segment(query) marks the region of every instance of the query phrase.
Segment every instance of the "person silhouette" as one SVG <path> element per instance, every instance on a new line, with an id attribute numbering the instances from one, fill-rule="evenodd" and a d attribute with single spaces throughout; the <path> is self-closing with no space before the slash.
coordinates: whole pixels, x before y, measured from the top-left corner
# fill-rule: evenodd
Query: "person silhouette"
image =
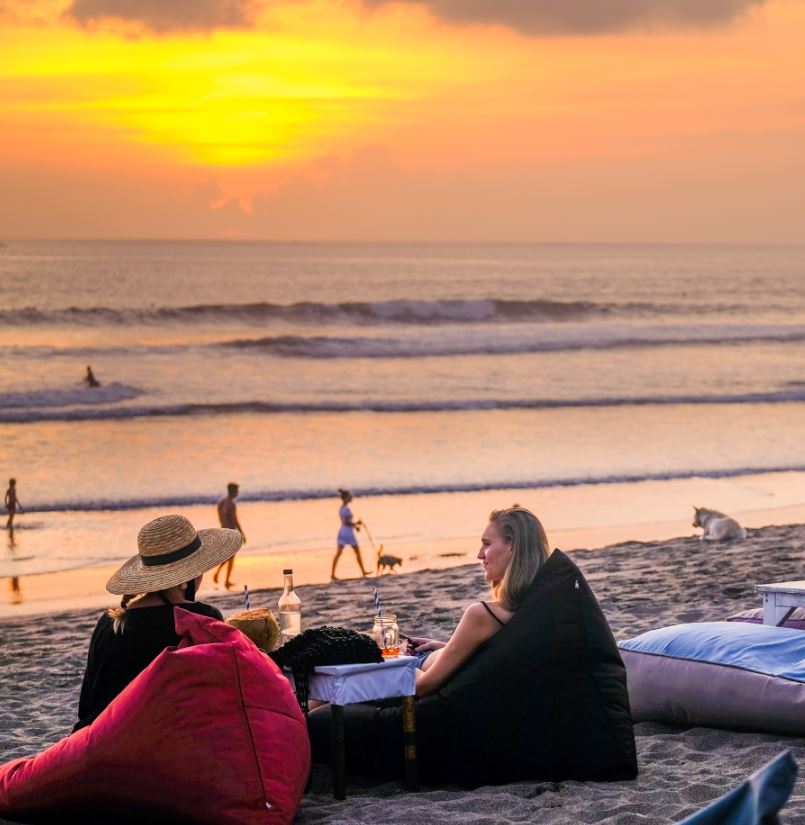
<path id="1" fill-rule="evenodd" d="M 16 487 L 16 479 L 12 478 L 9 481 L 9 486 L 5 495 L 4 504 L 8 514 L 8 519 L 5 527 L 11 532 L 14 528 L 13 523 L 17 510 L 22 510 L 22 506 L 17 496 Z"/>
<path id="2" fill-rule="evenodd" d="M 352 500 L 352 495 L 348 490 L 338 489 L 343 504 L 339 510 L 339 516 L 341 523 L 337 538 L 337 549 L 332 562 L 331 573 L 331 580 L 336 580 L 336 566 L 342 554 L 344 547 L 348 545 L 352 547 L 363 577 L 371 575 L 364 567 L 357 538 L 354 530 L 359 530 L 363 523 L 359 520 L 355 521 L 352 513 L 348 505 Z"/>
<path id="3" fill-rule="evenodd" d="M 90 365 L 88 365 L 86 369 L 86 374 L 84 380 L 89 388 L 95 388 L 101 386 L 100 382 L 96 379 Z"/>
<path id="4" fill-rule="evenodd" d="M 217 507 L 219 520 L 221 527 L 238 530 L 245 545 L 246 537 L 238 521 L 235 499 L 239 492 L 239 485 L 235 483 L 228 483 L 227 488 L 227 495 L 218 502 Z M 226 568 L 226 572 L 224 586 L 228 589 L 235 585 L 231 578 L 234 565 L 234 555 L 219 565 L 214 574 L 213 581 L 217 584 L 222 569 Z"/>

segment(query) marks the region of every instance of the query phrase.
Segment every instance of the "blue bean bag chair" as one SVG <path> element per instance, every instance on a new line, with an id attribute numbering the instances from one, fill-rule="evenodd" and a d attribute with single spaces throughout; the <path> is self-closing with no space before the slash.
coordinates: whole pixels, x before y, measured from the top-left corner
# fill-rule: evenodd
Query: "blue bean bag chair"
<path id="1" fill-rule="evenodd" d="M 737 622 L 683 623 L 651 631 L 619 644 L 627 670 L 631 708 L 635 722 L 655 721 L 682 726 L 699 725 L 780 733 L 786 735 L 805 735 L 805 635 L 801 630 Z"/>
<path id="2" fill-rule="evenodd" d="M 608 624 L 580 569 L 558 549 L 541 568 L 525 601 L 513 618 L 434 694 L 416 702 L 417 745 L 420 776 L 426 784 L 456 784 L 467 787 L 524 780 L 587 780 L 610 781 L 634 778 L 638 772 L 624 667 Z M 401 707 L 360 704 L 344 708 L 347 772 L 391 780 L 404 775 Z M 326 763 L 330 760 L 329 707 L 312 711 L 308 721 L 314 761 Z"/>
<path id="3" fill-rule="evenodd" d="M 741 784 L 702 810 L 682 821 L 679 825 L 776 825 L 779 821 L 776 815 L 786 803 L 794 786 L 798 767 L 789 749 L 780 754 L 761 768 Z"/>

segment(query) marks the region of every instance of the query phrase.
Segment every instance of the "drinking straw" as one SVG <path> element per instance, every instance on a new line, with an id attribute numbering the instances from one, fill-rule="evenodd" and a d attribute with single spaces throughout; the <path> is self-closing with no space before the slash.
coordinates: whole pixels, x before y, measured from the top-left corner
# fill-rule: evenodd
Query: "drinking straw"
<path id="1" fill-rule="evenodd" d="M 250 598 L 248 589 L 248 585 L 244 585 L 244 594 L 245 608 L 247 611 L 250 610 Z"/>
<path id="2" fill-rule="evenodd" d="M 376 615 L 381 618 L 381 629 L 383 644 L 383 648 L 387 647 L 386 629 L 382 622 L 382 612 L 380 599 L 378 590 L 375 586 L 373 589 L 373 594 L 376 610 Z"/>

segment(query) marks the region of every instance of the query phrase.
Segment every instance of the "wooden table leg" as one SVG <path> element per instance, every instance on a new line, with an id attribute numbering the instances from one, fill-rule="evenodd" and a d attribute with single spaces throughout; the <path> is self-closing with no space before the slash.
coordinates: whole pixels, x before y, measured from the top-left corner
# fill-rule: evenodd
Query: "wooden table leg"
<path id="1" fill-rule="evenodd" d="M 404 741 L 404 751 L 405 785 L 408 790 L 419 791 L 419 781 L 416 744 L 416 727 L 415 696 L 404 696 L 402 702 Z"/>
<path id="2" fill-rule="evenodd" d="M 331 704 L 331 757 L 333 777 L 333 797 L 338 800 L 344 800 L 346 795 L 345 762 L 345 749 L 343 707 L 339 705 Z"/>

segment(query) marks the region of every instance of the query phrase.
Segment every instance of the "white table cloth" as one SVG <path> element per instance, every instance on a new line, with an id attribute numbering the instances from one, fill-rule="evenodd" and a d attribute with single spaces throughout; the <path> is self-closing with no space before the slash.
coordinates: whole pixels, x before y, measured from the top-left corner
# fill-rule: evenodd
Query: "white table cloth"
<path id="1" fill-rule="evenodd" d="M 415 705 L 417 656 L 399 656 L 379 663 L 323 666 L 316 667 L 308 680 L 308 698 L 328 702 L 331 706 L 331 732 L 333 783 L 334 798 L 343 800 L 346 794 L 343 707 L 350 704 L 398 697 L 402 697 L 403 711 L 404 761 L 406 785 L 410 790 L 417 790 L 419 786 L 415 736 Z M 294 684 L 293 675 L 286 670 L 287 677 Z"/>
<path id="2" fill-rule="evenodd" d="M 319 700 L 342 706 L 350 704 L 381 699 L 414 695 L 416 691 L 415 678 L 417 658 L 412 656 L 400 656 L 378 663 L 325 666 L 316 667 L 309 680 L 309 698 Z"/>

